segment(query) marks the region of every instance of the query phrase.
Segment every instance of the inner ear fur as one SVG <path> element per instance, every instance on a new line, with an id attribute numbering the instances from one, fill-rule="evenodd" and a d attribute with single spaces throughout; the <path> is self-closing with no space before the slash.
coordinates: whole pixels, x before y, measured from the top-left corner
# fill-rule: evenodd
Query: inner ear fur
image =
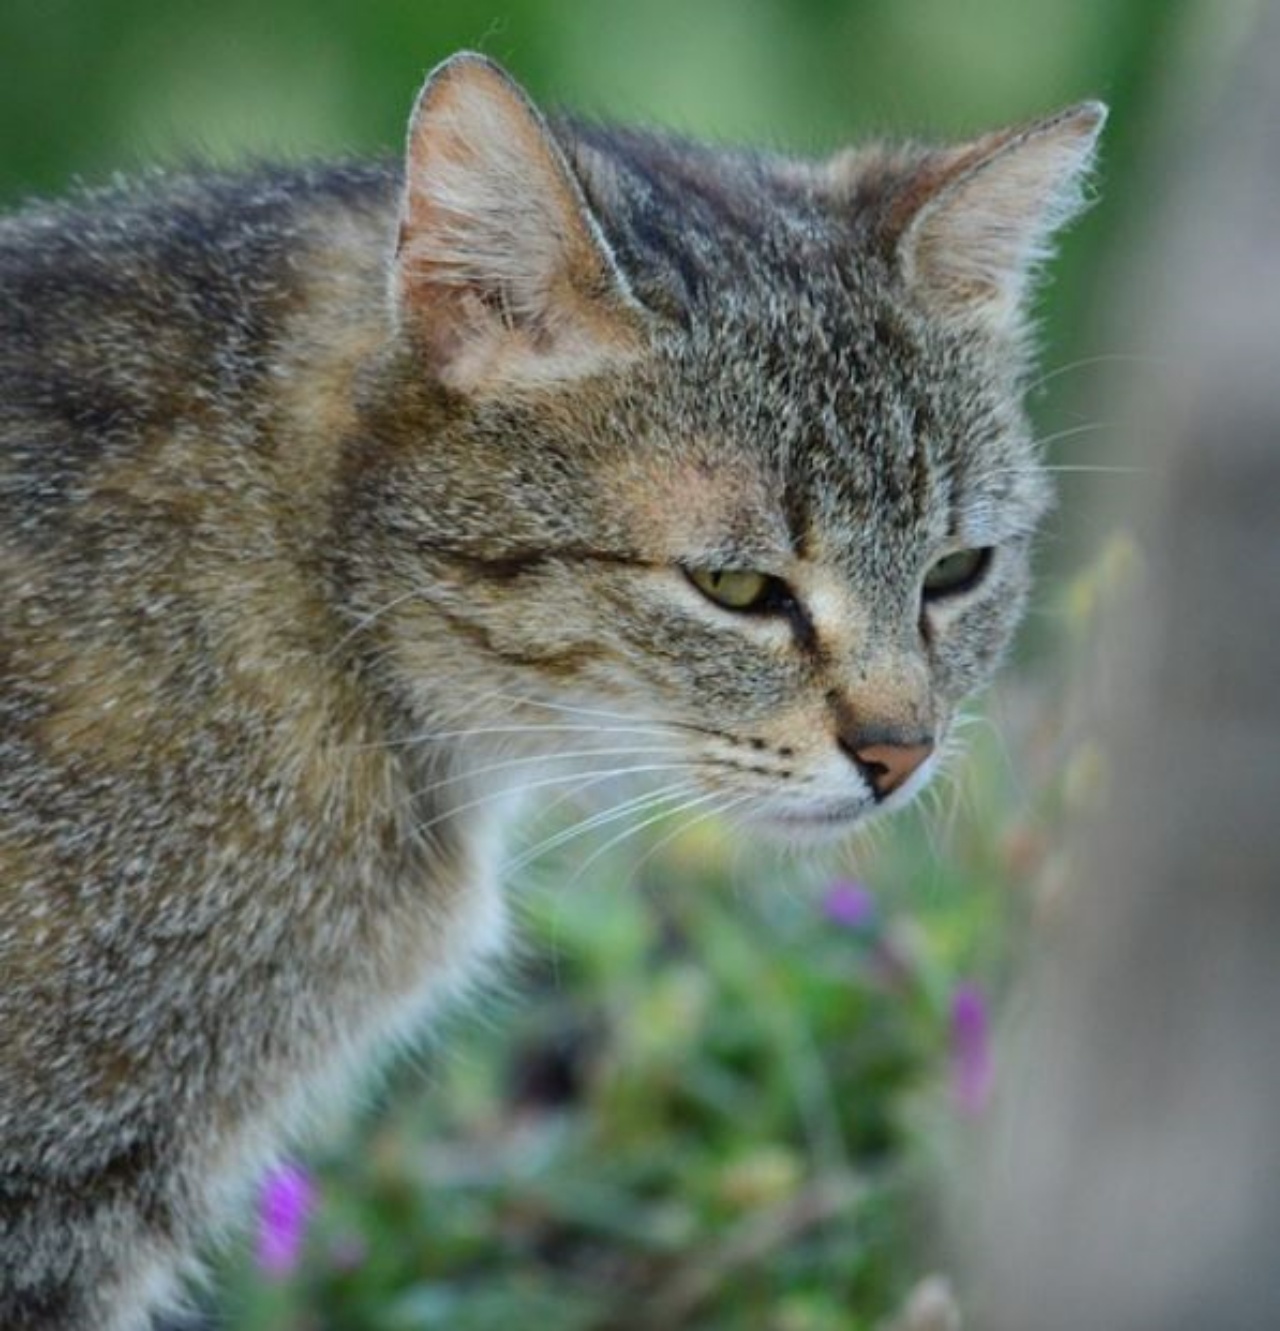
<path id="1" fill-rule="evenodd" d="M 1085 102 L 1025 126 L 994 132 L 966 145 L 932 150 L 845 154 L 829 165 L 828 178 L 840 194 L 871 210 L 900 278 L 922 305 L 940 317 L 984 322 L 1015 329 L 1024 318 L 1031 279 L 1051 251 L 1052 235 L 1079 213 L 1107 109 L 1099 102 Z"/>
<path id="2" fill-rule="evenodd" d="M 398 320 L 410 330 L 421 349 L 427 371 L 458 391 L 477 392 L 520 384 L 543 384 L 590 375 L 634 354 L 641 345 L 642 313 L 572 170 L 541 113 L 505 71 L 485 57 L 465 52 L 446 61 L 430 75 L 420 94 L 409 126 L 404 190 L 392 278 L 392 297 Z"/>

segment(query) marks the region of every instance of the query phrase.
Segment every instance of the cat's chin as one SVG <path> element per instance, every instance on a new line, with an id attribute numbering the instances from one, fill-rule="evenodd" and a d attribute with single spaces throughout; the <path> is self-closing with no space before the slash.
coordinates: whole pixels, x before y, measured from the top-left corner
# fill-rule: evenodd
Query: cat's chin
<path id="1" fill-rule="evenodd" d="M 831 841 L 842 838 L 864 823 L 868 815 L 875 810 L 861 799 L 833 805 L 793 808 L 769 808 L 760 811 L 752 821 L 752 828 L 770 837 L 810 843 Z"/>

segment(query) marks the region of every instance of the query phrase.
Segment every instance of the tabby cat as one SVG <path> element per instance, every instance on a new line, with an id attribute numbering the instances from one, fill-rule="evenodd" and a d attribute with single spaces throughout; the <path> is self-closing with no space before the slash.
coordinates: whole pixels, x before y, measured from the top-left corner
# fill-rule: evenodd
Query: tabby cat
<path id="1" fill-rule="evenodd" d="M 955 148 L 871 147 L 817 163 L 544 117 L 497 65 L 464 53 L 434 71 L 413 110 L 405 162 L 147 178 L 0 221 L 0 1325 L 8 1331 L 133 1331 L 175 1295 L 204 1235 L 229 1216 L 280 1142 L 377 1052 L 420 1025 L 502 945 L 498 837 L 513 795 L 576 774 L 630 767 L 696 786 L 713 808 L 801 837 L 844 832 L 874 810 L 901 806 L 930 778 L 958 700 L 988 680 L 1017 622 L 1047 488 L 1022 412 L 1028 282 L 1053 230 L 1075 209 L 1104 113 L 1095 103 Z"/>

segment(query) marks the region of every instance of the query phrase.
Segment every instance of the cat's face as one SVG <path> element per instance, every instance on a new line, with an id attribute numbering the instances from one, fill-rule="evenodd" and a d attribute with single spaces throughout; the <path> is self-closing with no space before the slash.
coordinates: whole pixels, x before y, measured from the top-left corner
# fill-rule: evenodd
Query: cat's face
<path id="1" fill-rule="evenodd" d="M 752 821 L 808 832 L 841 829 L 878 805 L 897 807 L 919 789 L 936 766 L 957 701 L 988 680 L 1018 620 L 1027 581 L 1029 542 L 1044 502 L 1043 481 L 1009 388 L 978 348 L 932 333 L 925 321 L 899 319 L 893 340 L 857 342 L 836 303 L 825 312 L 783 309 L 775 320 L 743 307 L 732 322 L 671 333 L 658 351 L 607 382 L 487 410 L 457 435 L 457 457 L 506 459 L 486 467 L 465 535 L 484 555 L 435 574 L 453 584 L 452 599 L 507 698 L 497 710 L 509 717 L 513 692 L 635 719 L 656 729 L 630 737 L 614 728 L 606 741 L 677 764 Z M 582 751 L 584 732 L 567 727 L 559 738 Z"/>
<path id="2" fill-rule="evenodd" d="M 686 749 L 703 782 L 739 802 L 740 813 L 785 828 L 841 828 L 875 807 L 903 804 L 934 772 L 958 701 L 988 681 L 1020 617 L 1027 585 L 1030 541 L 1045 501 L 1044 483 L 1008 383 L 980 349 L 933 334 L 924 322 L 885 307 L 880 339 L 861 337 L 838 298 L 824 308 L 798 299 L 768 312 L 746 308 L 679 338 L 631 403 L 630 445 L 618 439 L 592 471 L 592 525 L 609 547 L 636 561 L 576 568 L 593 588 L 590 641 L 610 649 L 586 672 L 614 697 L 656 719 L 681 723 Z"/>
<path id="3" fill-rule="evenodd" d="M 812 834 L 844 829 L 875 808 L 903 804 L 935 771 L 958 701 L 988 681 L 1017 623 L 1027 587 L 1029 546 L 1048 494 L 1019 404 L 1022 357 L 1010 290 L 962 248 L 978 225 L 961 189 L 962 215 L 931 220 L 907 185 L 923 168 L 902 165 L 869 204 L 866 183 L 889 159 L 817 169 L 631 136 L 569 138 L 574 174 L 558 154 L 530 169 L 535 180 L 551 172 L 545 207 L 571 252 L 558 258 L 521 250 L 520 226 L 486 217 L 482 259 L 506 249 L 499 296 L 459 250 L 470 219 L 458 205 L 475 139 L 447 140 L 459 122 L 510 113 L 529 137 L 548 133 L 487 64 L 465 71 L 424 161 L 411 159 L 399 299 L 412 313 L 415 282 L 424 282 L 433 322 L 409 327 L 410 366 L 425 359 L 444 386 L 431 458 L 414 460 L 401 492 L 430 529 L 432 601 L 466 639 L 474 679 L 493 681 L 498 715 L 510 718 L 516 697 L 599 722 L 609 751 L 708 791 L 709 802 L 760 824 Z M 1030 208 L 1023 162 L 991 225 L 1007 232 L 1009 207 Z M 550 140 L 536 137 L 500 164 L 504 180 Z M 563 725 L 560 747 L 589 748 L 588 725 Z M 435 621 L 409 613 L 400 622 L 410 639 Z M 413 180 L 445 180 L 447 206 L 424 185 L 415 197 Z M 497 169 L 480 154 L 482 179 Z"/>

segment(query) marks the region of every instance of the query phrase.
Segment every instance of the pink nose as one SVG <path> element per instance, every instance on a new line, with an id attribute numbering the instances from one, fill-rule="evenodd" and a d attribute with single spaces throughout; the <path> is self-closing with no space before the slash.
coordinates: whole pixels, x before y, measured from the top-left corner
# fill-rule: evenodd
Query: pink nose
<path id="1" fill-rule="evenodd" d="M 903 785 L 919 768 L 932 752 L 934 747 L 932 740 L 927 738 L 922 741 L 907 743 L 880 742 L 856 746 L 845 744 L 844 746 L 879 801 L 883 800 Z"/>

